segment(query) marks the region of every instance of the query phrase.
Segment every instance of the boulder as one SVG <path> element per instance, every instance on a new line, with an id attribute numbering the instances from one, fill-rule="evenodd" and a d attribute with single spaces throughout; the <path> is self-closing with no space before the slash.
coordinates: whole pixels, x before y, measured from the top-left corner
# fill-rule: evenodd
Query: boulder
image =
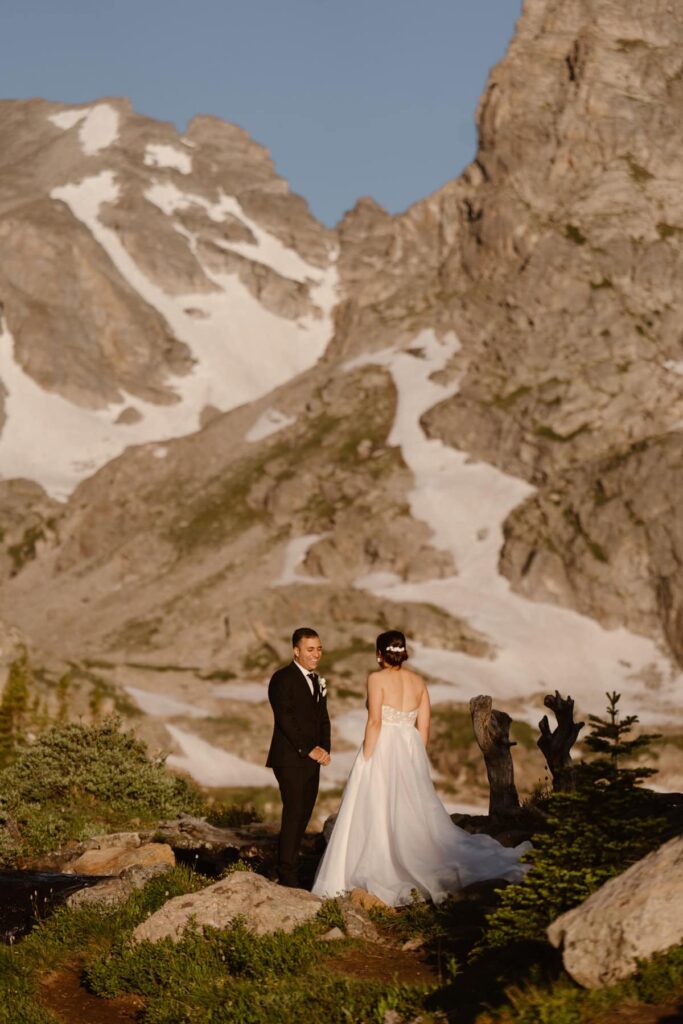
<path id="1" fill-rule="evenodd" d="M 374 909 L 389 910 L 393 910 L 393 908 L 389 908 L 387 904 L 377 896 L 360 888 L 354 888 L 351 892 L 349 897 L 351 905 L 356 908 L 366 911 Z"/>
<path id="2" fill-rule="evenodd" d="M 66 899 L 66 904 L 71 907 L 93 906 L 94 905 L 112 907 L 125 903 L 135 890 L 143 888 L 150 879 L 171 869 L 171 865 L 164 863 L 159 863 L 147 867 L 135 866 L 123 870 L 119 876 L 114 878 L 106 878 L 89 887 L 83 888 L 72 894 Z"/>
<path id="3" fill-rule="evenodd" d="M 173 898 L 134 930 L 134 940 L 155 942 L 169 936 L 174 942 L 180 939 L 184 930 L 190 925 L 199 929 L 205 926 L 222 929 L 228 926 L 238 917 L 245 919 L 248 927 L 258 935 L 281 930 L 289 933 L 298 926 L 310 921 L 315 917 L 323 903 L 321 898 L 301 889 L 282 887 L 255 873 L 238 871 L 198 892 Z"/>
<path id="4" fill-rule="evenodd" d="M 367 906 L 362 902 L 354 901 L 352 892 L 351 896 L 339 899 L 339 904 L 344 924 L 344 931 L 348 937 L 373 942 L 380 942 L 380 936 L 374 924 L 368 915 L 367 910 L 374 906 L 384 905 L 378 898 L 368 893 L 362 893 L 366 897 L 370 897 Z M 353 893 L 361 893 L 363 890 L 354 890 Z"/>
<path id="5" fill-rule="evenodd" d="M 632 866 L 622 874 L 606 883 L 579 906 L 564 914 L 551 924 L 547 933 L 551 943 L 558 948 L 562 947 L 564 967 L 573 979 L 582 986 L 592 988 L 607 986 L 627 977 L 635 970 L 637 961 L 681 943 L 683 939 L 683 836 L 678 836 Z"/>
<path id="6" fill-rule="evenodd" d="M 115 845 L 107 842 L 98 848 L 94 848 L 86 851 L 68 864 L 67 872 L 86 875 L 97 875 L 116 876 L 126 869 L 133 867 L 145 868 L 163 864 L 169 868 L 175 866 L 175 857 L 171 847 L 163 843 L 150 843 L 134 846 L 131 838 L 130 844 Z M 109 840 L 113 837 L 103 837 L 103 839 Z"/>

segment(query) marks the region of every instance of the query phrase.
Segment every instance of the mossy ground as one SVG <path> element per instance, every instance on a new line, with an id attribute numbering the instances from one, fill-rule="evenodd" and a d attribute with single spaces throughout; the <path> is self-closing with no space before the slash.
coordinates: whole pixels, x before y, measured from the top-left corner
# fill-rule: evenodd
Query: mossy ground
<path id="1" fill-rule="evenodd" d="M 239 920 L 226 929 L 187 934 L 180 943 L 130 944 L 134 927 L 171 897 L 199 890 L 213 880 L 181 867 L 152 881 L 120 908 L 60 908 L 15 947 L 0 947 L 0 1024 L 95 1024 L 206 1024 L 293 1024 L 305 1019 L 333 1024 L 383 1024 L 387 1010 L 396 1010 L 397 1020 L 465 1024 L 598 1024 L 620 1021 L 622 1010 L 634 1024 L 657 1021 L 649 1008 L 660 1004 L 670 1009 L 683 999 L 683 948 L 676 948 L 645 963 L 631 979 L 608 989 L 590 992 L 579 988 L 563 973 L 558 956 L 547 947 L 530 945 L 468 966 L 466 952 L 481 924 L 492 892 L 482 900 L 452 900 L 438 907 L 420 902 L 398 911 L 372 914 L 384 941 L 380 945 L 347 939 L 323 943 L 319 937 L 341 918 L 333 900 L 324 905 L 316 921 L 291 933 L 254 936 Z"/>
<path id="2" fill-rule="evenodd" d="M 97 998 L 101 1010 L 112 1004 L 120 1019 L 138 1020 L 143 1024 L 229 1024 L 288 1024 L 305 1019 L 344 1023 L 355 1021 L 382 1022 L 387 1010 L 396 1010 L 402 1019 L 413 1019 L 436 986 L 436 977 L 426 971 L 427 982 L 405 984 L 398 978 L 379 980 L 366 974 L 361 978 L 332 966 L 360 950 L 358 941 L 345 939 L 330 943 L 319 939 L 335 920 L 334 906 L 324 905 L 318 919 L 290 934 L 252 935 L 239 920 L 227 929 L 187 934 L 177 946 L 170 942 L 130 944 L 132 929 L 170 897 L 198 890 L 212 880 L 182 868 L 153 880 L 120 909 L 61 908 L 15 948 L 0 948 L 0 1023 L 9 1024 L 50 1024 L 66 1018 L 54 1014 L 54 992 L 60 985 L 72 988 L 75 973 L 87 995 L 80 1000 L 94 1017 Z M 92 1019 L 70 1017 L 70 1024 L 92 1024 Z"/>

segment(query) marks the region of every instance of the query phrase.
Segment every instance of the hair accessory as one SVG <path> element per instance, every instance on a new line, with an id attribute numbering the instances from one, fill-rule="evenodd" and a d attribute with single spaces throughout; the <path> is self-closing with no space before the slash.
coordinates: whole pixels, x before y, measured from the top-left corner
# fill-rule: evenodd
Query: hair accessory
<path id="1" fill-rule="evenodd" d="M 405 653 L 405 646 L 392 645 L 387 647 L 385 651 L 393 653 Z"/>

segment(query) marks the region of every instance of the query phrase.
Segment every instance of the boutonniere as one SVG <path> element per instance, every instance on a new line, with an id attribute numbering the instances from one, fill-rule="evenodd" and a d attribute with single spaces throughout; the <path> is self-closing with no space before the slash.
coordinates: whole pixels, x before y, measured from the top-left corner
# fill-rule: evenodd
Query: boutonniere
<path id="1" fill-rule="evenodd" d="M 320 694 L 322 698 L 327 697 L 327 680 L 323 677 L 319 677 L 318 682 L 320 690 Z"/>

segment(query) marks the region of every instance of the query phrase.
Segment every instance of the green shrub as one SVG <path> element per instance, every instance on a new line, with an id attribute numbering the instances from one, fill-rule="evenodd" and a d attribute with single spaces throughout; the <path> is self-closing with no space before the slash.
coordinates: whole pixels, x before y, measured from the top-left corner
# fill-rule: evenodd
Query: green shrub
<path id="1" fill-rule="evenodd" d="M 325 928 L 329 930 L 336 927 L 345 932 L 345 924 L 342 911 L 338 899 L 326 899 L 316 915 L 316 920 Z"/>
<path id="2" fill-rule="evenodd" d="M 110 718 L 97 725 L 85 726 L 71 723 L 50 729 L 31 746 L 23 750 L 12 764 L 0 772 L 0 864 L 11 864 L 22 856 L 38 854 L 54 848 L 70 838 L 79 838 L 112 825 L 124 825 L 132 818 L 149 822 L 184 811 L 197 812 L 203 807 L 199 793 L 185 781 L 167 772 L 162 758 L 149 758 L 145 745 L 130 733 L 121 731 L 118 718 Z"/>
<path id="3" fill-rule="evenodd" d="M 619 1007 L 626 1005 L 632 1009 L 634 1004 L 668 1003 L 683 994 L 683 946 L 678 946 L 640 963 L 638 969 L 629 979 L 604 989 L 586 990 L 578 987 L 565 976 L 548 985 L 513 986 L 506 992 L 507 1004 L 477 1018 L 478 1024 L 589 1024 L 619 1019 Z"/>
<path id="4" fill-rule="evenodd" d="M 109 998 L 122 993 L 136 993 L 146 999 L 142 1019 L 147 1024 L 174 1024 L 210 1021 L 216 1024 L 287 1024 L 306 1019 L 334 1022 L 381 1021 L 389 1008 L 413 1015 L 420 1007 L 425 990 L 330 976 L 323 968 L 323 961 L 335 955 L 335 948 L 320 941 L 315 926 L 302 926 L 290 934 L 279 932 L 256 936 L 239 919 L 223 930 L 206 929 L 200 934 L 189 930 L 177 944 L 168 939 L 154 944 L 122 945 L 92 963 L 85 971 L 86 984 L 97 994 Z"/>
<path id="5" fill-rule="evenodd" d="M 642 754 L 657 737 L 650 735 L 627 738 L 637 720 L 636 715 L 620 719 L 618 707 L 620 694 L 608 694 L 608 715 L 606 719 L 590 716 L 592 730 L 585 743 L 598 757 L 575 766 L 573 791 L 553 793 L 543 802 L 544 822 L 532 838 L 533 850 L 525 857 L 532 866 L 521 884 L 508 886 L 502 893 L 499 905 L 488 918 L 486 932 L 475 953 L 524 941 L 545 941 L 545 929 L 557 916 L 580 903 L 605 882 L 659 846 L 665 837 L 667 822 L 656 816 L 651 794 L 638 785 L 655 770 L 646 767 L 624 768 L 620 761 Z"/>
<path id="6" fill-rule="evenodd" d="M 29 705 L 29 686 L 31 677 L 27 651 L 25 647 L 20 654 L 9 666 L 8 677 L 0 701 L 0 767 L 9 763 L 22 745 Z"/>
<path id="7" fill-rule="evenodd" d="M 215 802 L 206 813 L 206 819 L 209 824 L 222 828 L 235 828 L 262 821 L 262 817 L 253 805 L 249 804 L 243 806 L 236 803 Z"/>

